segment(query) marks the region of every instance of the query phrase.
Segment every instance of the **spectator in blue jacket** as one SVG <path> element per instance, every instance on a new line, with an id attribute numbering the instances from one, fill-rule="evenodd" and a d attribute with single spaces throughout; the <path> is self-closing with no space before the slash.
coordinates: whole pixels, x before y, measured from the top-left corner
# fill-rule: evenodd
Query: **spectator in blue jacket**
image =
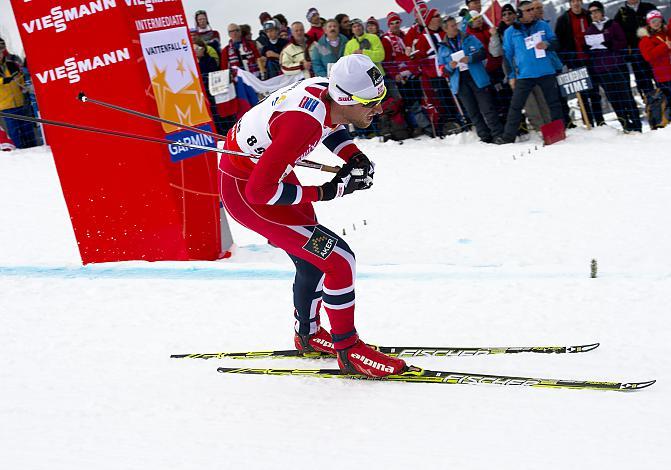
<path id="1" fill-rule="evenodd" d="M 312 60 L 312 65 L 313 73 L 317 76 L 327 77 L 330 65 L 336 62 L 339 58 L 343 56 L 345 46 L 348 40 L 347 37 L 339 32 L 339 24 L 336 20 L 332 19 L 327 21 L 324 27 L 324 33 L 320 39 L 314 43 L 310 50 L 310 56 Z"/>
<path id="2" fill-rule="evenodd" d="M 509 73 L 508 77 L 513 93 L 503 136 L 494 142 L 500 144 L 514 142 L 521 118 L 522 109 L 533 87 L 537 85 L 541 88 L 550 112 L 552 121 L 563 118 L 556 78 L 556 60 L 548 52 L 556 50 L 558 46 L 557 38 L 547 22 L 535 19 L 535 11 L 530 1 L 525 0 L 520 3 L 519 9 L 521 16 L 519 21 L 515 23 L 504 32 L 504 56 L 508 64 Z"/>
<path id="3" fill-rule="evenodd" d="M 502 135 L 503 127 L 494 108 L 490 87 L 490 79 L 483 62 L 487 57 L 483 44 L 473 35 L 460 31 L 455 18 L 448 17 L 444 26 L 446 33 L 444 42 L 440 43 L 437 62 L 449 73 L 452 92 L 459 97 L 465 108 L 469 118 L 474 125 L 478 136 L 483 142 L 491 143 L 493 139 Z M 473 14 L 480 15 L 473 10 Z"/>

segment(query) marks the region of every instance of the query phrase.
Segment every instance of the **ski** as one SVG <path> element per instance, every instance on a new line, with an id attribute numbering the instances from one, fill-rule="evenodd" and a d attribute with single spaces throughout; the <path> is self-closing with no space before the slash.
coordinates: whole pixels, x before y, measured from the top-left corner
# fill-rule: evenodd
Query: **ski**
<path id="1" fill-rule="evenodd" d="M 228 374 L 270 375 L 279 376 L 297 376 L 323 378 L 331 378 L 393 382 L 452 384 L 513 386 L 539 388 L 572 389 L 618 391 L 633 391 L 642 389 L 652 385 L 657 381 L 632 382 L 585 381 L 514 376 L 496 375 L 443 371 L 433 371 L 411 366 L 405 373 L 379 378 L 375 378 L 359 375 L 345 373 L 338 369 L 315 369 L 227 368 L 221 367 L 216 370 L 220 373 Z"/>
<path id="2" fill-rule="evenodd" d="M 518 347 L 402 347 L 373 346 L 379 351 L 393 357 L 407 358 L 420 357 L 438 357 L 471 356 L 526 353 L 551 354 L 568 354 L 592 351 L 598 347 L 599 343 L 572 346 L 540 346 Z M 334 358 L 335 356 L 329 354 L 317 352 L 303 353 L 297 350 L 256 351 L 207 353 L 203 354 L 176 354 L 169 357 L 179 359 L 246 359 L 273 358 L 277 359 L 292 358 L 302 358 L 313 359 Z"/>

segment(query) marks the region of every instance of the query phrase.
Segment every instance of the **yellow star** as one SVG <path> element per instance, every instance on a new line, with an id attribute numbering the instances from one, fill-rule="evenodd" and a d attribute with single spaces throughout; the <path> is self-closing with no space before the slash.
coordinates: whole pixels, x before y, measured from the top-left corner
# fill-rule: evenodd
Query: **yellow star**
<path id="1" fill-rule="evenodd" d="M 180 72 L 183 76 L 186 72 L 186 70 L 183 63 L 183 59 L 178 59 L 178 64 L 176 70 Z"/>

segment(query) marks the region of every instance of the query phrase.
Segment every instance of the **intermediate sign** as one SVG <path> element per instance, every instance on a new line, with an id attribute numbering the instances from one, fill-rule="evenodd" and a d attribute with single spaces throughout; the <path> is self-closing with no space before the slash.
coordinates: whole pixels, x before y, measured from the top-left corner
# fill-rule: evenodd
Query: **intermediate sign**
<path id="1" fill-rule="evenodd" d="M 193 55 L 191 43 L 185 27 L 140 33 L 140 42 L 152 85 L 160 117 L 169 120 L 211 131 L 209 108 L 209 103 L 201 88 L 198 70 Z M 168 124 L 162 123 L 166 136 L 169 140 L 202 146 L 217 148 L 212 137 Z M 169 150 L 172 161 L 178 161 L 204 153 L 205 150 L 190 149 L 177 145 L 170 145 Z"/>
<path id="2" fill-rule="evenodd" d="M 581 68 L 557 75 L 557 80 L 562 96 L 566 97 L 584 91 L 592 89 L 593 86 L 587 68 Z"/>

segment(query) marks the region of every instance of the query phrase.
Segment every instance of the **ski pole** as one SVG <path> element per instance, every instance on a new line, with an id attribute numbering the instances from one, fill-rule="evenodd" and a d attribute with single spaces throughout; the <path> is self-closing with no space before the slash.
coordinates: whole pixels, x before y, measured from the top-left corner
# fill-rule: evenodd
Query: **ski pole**
<path id="1" fill-rule="evenodd" d="M 90 98 L 82 91 L 78 94 L 77 99 L 83 103 L 87 103 L 89 102 L 104 107 L 150 120 L 167 124 L 177 127 L 193 131 L 213 137 L 219 140 L 225 140 L 226 137 L 219 134 L 181 123 L 144 113 L 134 110 L 98 100 Z"/>
<path id="2" fill-rule="evenodd" d="M 229 150 L 179 142 L 158 138 L 104 129 L 45 119 L 13 114 L 0 111 L 0 117 L 19 120 L 72 129 L 82 131 L 131 139 L 160 144 L 175 145 L 182 147 L 215 152 L 221 154 L 226 154 L 235 155 L 252 159 L 258 159 L 260 156 Z M 331 173 L 337 173 L 339 168 L 307 160 L 304 160 L 295 164 L 298 166 L 315 169 Z"/>

